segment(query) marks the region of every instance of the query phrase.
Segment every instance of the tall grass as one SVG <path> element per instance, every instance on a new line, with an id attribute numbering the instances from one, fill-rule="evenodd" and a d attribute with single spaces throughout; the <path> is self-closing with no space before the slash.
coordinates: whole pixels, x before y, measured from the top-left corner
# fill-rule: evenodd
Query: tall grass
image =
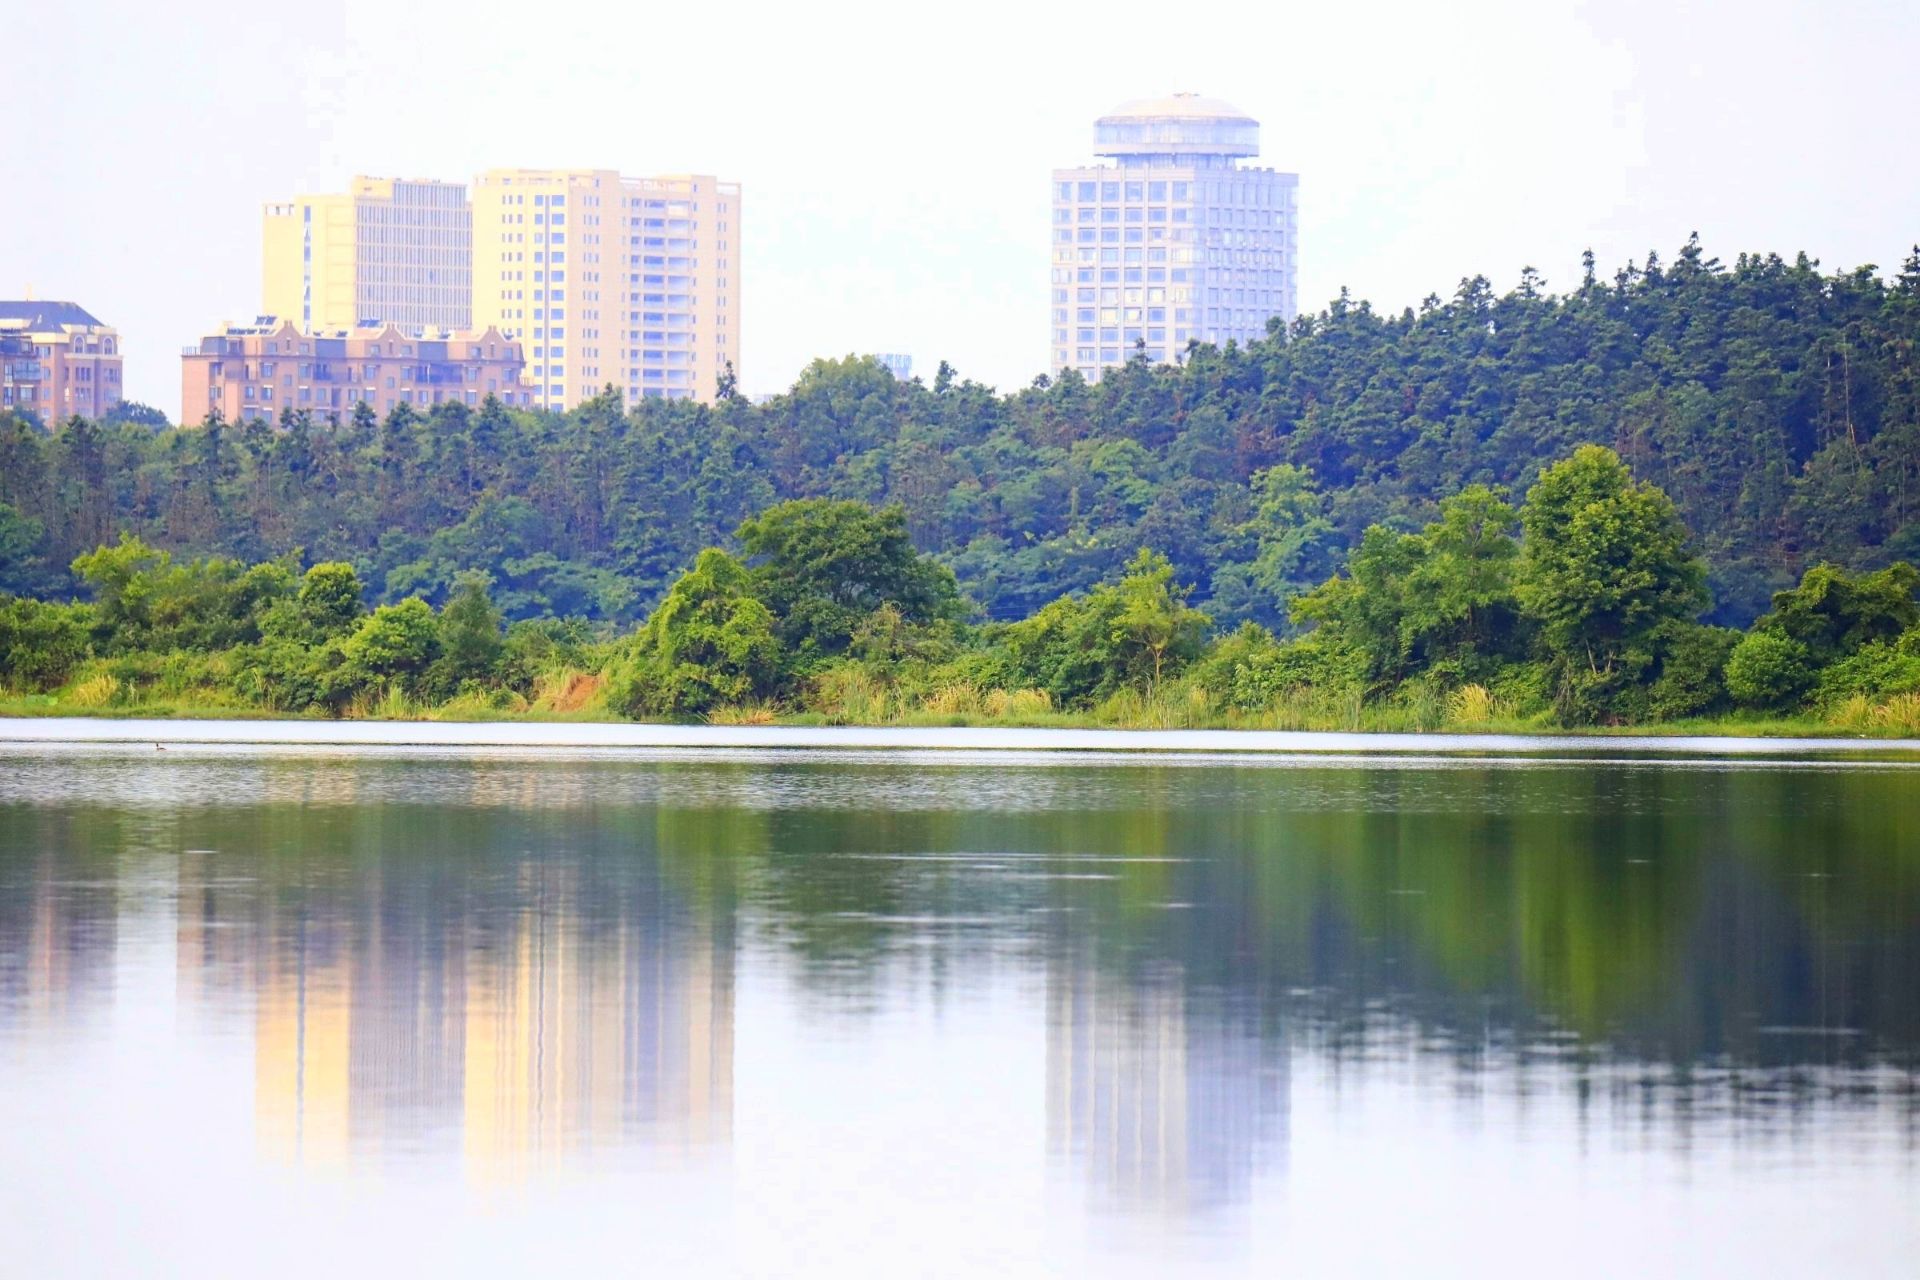
<path id="1" fill-rule="evenodd" d="M 1837 706 L 1829 715 L 1829 723 L 1835 727 L 1866 733 L 1920 736 L 1920 692 L 1907 692 L 1876 702 L 1865 695 L 1856 694 Z"/>

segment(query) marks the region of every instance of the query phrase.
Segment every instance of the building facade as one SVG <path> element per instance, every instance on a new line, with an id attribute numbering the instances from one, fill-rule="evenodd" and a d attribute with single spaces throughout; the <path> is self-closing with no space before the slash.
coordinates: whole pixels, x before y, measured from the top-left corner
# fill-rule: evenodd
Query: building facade
<path id="1" fill-rule="evenodd" d="M 183 351 L 182 424 L 194 424 L 216 411 L 227 421 L 275 420 L 283 409 L 308 411 L 318 419 L 348 415 L 362 401 L 382 417 L 404 403 L 424 413 L 449 400 L 477 408 L 490 394 L 511 405 L 531 404 L 531 393 L 520 384 L 524 363 L 521 344 L 493 329 L 415 333 L 393 325 L 307 333 L 291 321 L 265 315 L 250 325 L 227 325 Z"/>
<path id="2" fill-rule="evenodd" d="M 347 191 L 266 204 L 263 214 L 263 313 L 286 318 L 304 330 L 319 331 L 391 324 L 410 330 L 438 329 L 461 330 L 472 326 L 473 215 L 463 183 L 355 176 Z"/>
<path id="3" fill-rule="evenodd" d="M 118 333 L 72 301 L 0 300 L 0 410 L 25 410 L 36 414 L 48 427 L 75 415 L 97 419 L 122 401 L 122 358 Z"/>
<path id="4" fill-rule="evenodd" d="M 631 402 L 645 398 L 713 400 L 724 369 L 740 370 L 741 186 L 702 175 L 636 178 L 596 169 L 495 169 L 481 175 L 473 185 L 473 321 L 526 344 L 532 403 L 548 409 L 566 409 L 612 386 Z"/>
<path id="5" fill-rule="evenodd" d="M 1290 324 L 1297 313 L 1297 175 L 1243 164 L 1259 154 L 1259 123 L 1223 101 L 1185 93 L 1128 102 L 1095 122 L 1096 154 L 1112 163 L 1053 171 L 1050 337 L 1053 372 L 1075 369 L 1091 379 L 1139 354 L 1154 362 L 1178 359 L 1192 341 L 1215 344 L 1265 337 L 1269 318 Z"/>

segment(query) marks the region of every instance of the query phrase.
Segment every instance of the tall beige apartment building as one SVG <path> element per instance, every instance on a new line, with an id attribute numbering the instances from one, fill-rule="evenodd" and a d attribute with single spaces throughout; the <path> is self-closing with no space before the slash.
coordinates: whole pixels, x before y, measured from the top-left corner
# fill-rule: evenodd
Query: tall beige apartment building
<path id="1" fill-rule="evenodd" d="M 601 169 L 495 169 L 482 174 L 473 185 L 473 322 L 523 342 L 534 405 L 563 410 L 613 385 L 631 402 L 645 398 L 713 400 L 724 369 L 740 369 L 741 263 L 741 186 L 706 175 L 631 177 Z"/>
<path id="2" fill-rule="evenodd" d="M 305 331 L 352 329 L 371 324 L 391 324 L 407 330 L 468 329 L 472 318 L 472 214 L 463 183 L 355 176 L 346 192 L 307 196 L 265 205 L 263 216 L 263 313 L 291 320 Z"/>

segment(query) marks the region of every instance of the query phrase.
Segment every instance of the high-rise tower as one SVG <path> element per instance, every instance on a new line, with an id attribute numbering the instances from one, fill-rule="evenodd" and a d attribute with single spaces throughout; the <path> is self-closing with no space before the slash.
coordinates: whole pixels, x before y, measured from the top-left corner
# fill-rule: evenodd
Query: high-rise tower
<path id="1" fill-rule="evenodd" d="M 302 197 L 266 205 L 263 214 L 263 313 L 290 320 L 307 332 L 392 324 L 408 331 L 467 328 L 471 320 L 473 244 L 471 211 L 463 183 L 357 176 L 346 192 Z"/>
<path id="2" fill-rule="evenodd" d="M 1259 154 L 1259 123 L 1228 103 L 1188 92 L 1127 102 L 1095 122 L 1095 153 L 1113 163 L 1053 171 L 1050 349 L 1055 374 L 1071 367 L 1091 379 L 1139 354 L 1154 362 L 1178 359 L 1191 341 L 1218 344 L 1264 337 L 1271 317 L 1290 324 L 1297 311 L 1297 175 L 1243 164 Z"/>

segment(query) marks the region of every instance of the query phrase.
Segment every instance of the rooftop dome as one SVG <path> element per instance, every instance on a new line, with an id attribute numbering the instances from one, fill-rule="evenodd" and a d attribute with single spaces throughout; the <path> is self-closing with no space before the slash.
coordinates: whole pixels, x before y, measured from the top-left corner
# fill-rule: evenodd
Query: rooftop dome
<path id="1" fill-rule="evenodd" d="M 1153 98 L 1139 98 L 1126 101 L 1101 117 L 1101 121 L 1160 119 L 1196 119 L 1253 121 L 1247 114 L 1224 100 L 1188 92 L 1182 92 Z"/>
<path id="2" fill-rule="evenodd" d="M 1166 96 L 1128 100 L 1095 121 L 1096 153 L 1105 156 L 1190 156 L 1251 157 L 1259 154 L 1258 122 L 1226 101 L 1192 93 L 1177 93 Z"/>

